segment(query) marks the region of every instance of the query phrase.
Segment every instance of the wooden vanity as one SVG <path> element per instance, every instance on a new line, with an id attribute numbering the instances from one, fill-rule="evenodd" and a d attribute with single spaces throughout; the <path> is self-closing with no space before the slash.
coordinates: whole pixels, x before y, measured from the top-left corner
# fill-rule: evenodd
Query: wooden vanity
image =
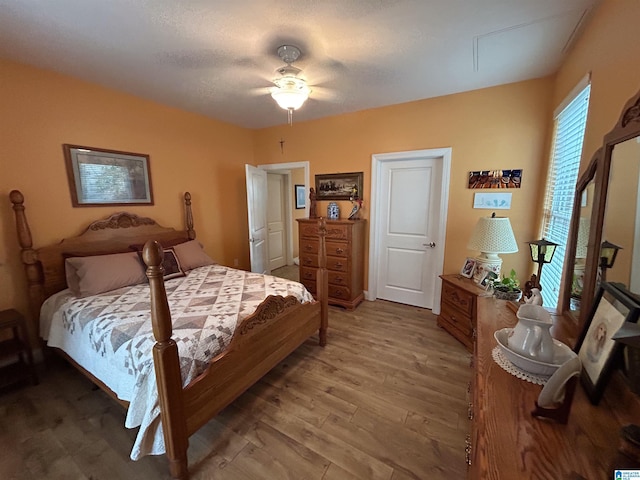
<path id="1" fill-rule="evenodd" d="M 471 388 L 470 414 L 472 426 L 468 448 L 469 478 L 486 480 L 491 479 L 613 479 L 614 469 L 640 469 L 640 464 L 635 464 L 617 452 L 620 427 L 630 423 L 640 424 L 640 406 L 637 397 L 628 390 L 621 375 L 615 376 L 606 388 L 604 397 L 598 406 L 591 405 L 581 385 L 577 386 L 568 422 L 564 425 L 532 417 L 531 413 L 542 386 L 519 379 L 502 369 L 492 358 L 492 351 L 496 344 L 493 334 L 498 329 L 515 326 L 517 320 L 515 314 L 504 301 L 489 297 L 478 297 L 477 302 L 477 334 L 473 362 L 474 373 Z M 567 325 L 565 320 L 557 322 L 551 331 L 554 337 L 572 346 L 574 340 L 570 330 L 560 331 L 561 325 Z"/>

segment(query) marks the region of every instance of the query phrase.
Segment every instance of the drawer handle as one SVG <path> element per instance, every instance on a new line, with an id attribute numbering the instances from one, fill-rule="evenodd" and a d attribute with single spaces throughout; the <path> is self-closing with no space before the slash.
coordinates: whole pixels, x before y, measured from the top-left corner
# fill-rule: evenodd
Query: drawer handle
<path id="1" fill-rule="evenodd" d="M 343 292 L 341 291 L 336 291 L 334 295 L 336 297 L 341 297 L 343 296 Z"/>
<path id="2" fill-rule="evenodd" d="M 336 253 L 340 254 L 344 253 L 344 249 L 340 248 L 336 248 Z"/>
<path id="3" fill-rule="evenodd" d="M 304 262 L 306 265 L 310 265 L 312 263 L 311 259 L 307 259 L 309 258 L 305 259 L 304 258 Z"/>
<path id="4" fill-rule="evenodd" d="M 307 245 L 306 243 L 305 248 L 307 251 L 311 251 L 312 250 L 312 246 L 308 244 Z"/>
<path id="5" fill-rule="evenodd" d="M 313 279 L 313 273 L 311 272 L 307 272 L 304 274 L 304 278 L 307 279 Z"/>
<path id="6" fill-rule="evenodd" d="M 468 405 L 468 418 L 471 422 L 472 421 L 474 416 L 473 411 L 473 406 L 471 402 L 469 402 Z"/>
<path id="7" fill-rule="evenodd" d="M 470 435 L 467 435 L 465 439 L 465 460 L 468 466 L 471 466 L 471 462 L 472 444 Z"/>
<path id="8" fill-rule="evenodd" d="M 335 281 L 339 283 L 342 283 L 344 279 L 342 278 L 344 277 L 337 276 L 339 277 L 335 277 Z"/>
<path id="9" fill-rule="evenodd" d="M 336 262 L 334 265 L 336 266 L 334 267 L 340 268 L 344 265 L 340 262 Z"/>

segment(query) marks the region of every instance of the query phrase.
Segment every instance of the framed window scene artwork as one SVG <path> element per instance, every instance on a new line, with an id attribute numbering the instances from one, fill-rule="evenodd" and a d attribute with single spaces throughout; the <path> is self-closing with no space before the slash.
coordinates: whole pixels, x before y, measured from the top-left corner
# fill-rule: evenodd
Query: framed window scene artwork
<path id="1" fill-rule="evenodd" d="M 294 188 L 295 190 L 295 209 L 304 209 L 306 205 L 306 192 L 305 185 L 296 184 Z"/>
<path id="2" fill-rule="evenodd" d="M 72 203 L 74 207 L 88 206 L 139 205 L 153 205 L 153 198 L 148 155 L 121 151 L 65 144 L 63 146 Z"/>
<path id="3" fill-rule="evenodd" d="M 581 381 L 592 403 L 597 405 L 600 400 L 609 377 L 616 357 L 620 350 L 622 345 L 614 340 L 614 336 L 626 322 L 637 323 L 640 312 L 640 305 L 613 285 L 604 281 L 600 286 L 580 339 L 575 347 L 582 364 Z"/>

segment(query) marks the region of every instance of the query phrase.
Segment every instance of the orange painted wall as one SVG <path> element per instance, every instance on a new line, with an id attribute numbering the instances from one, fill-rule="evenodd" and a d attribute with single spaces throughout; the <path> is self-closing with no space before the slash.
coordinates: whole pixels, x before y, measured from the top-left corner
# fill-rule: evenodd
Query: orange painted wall
<path id="1" fill-rule="evenodd" d="M 626 101 L 640 90 L 640 37 L 637 32 L 640 21 L 640 3 L 636 0 L 603 0 L 588 22 L 584 31 L 568 55 L 557 75 L 554 90 L 553 107 L 559 104 L 584 75 L 591 71 L 592 84 L 590 101 L 581 168 L 585 168 L 593 153 L 602 145 L 603 137 L 614 126 Z"/>
<path id="2" fill-rule="evenodd" d="M 16 307 L 26 312 L 25 279 L 20 261 L 13 216 L 7 194 L 13 189 L 20 189 L 25 196 L 26 213 L 31 224 L 35 247 L 57 241 L 67 236 L 80 234 L 79 227 L 124 207 L 72 208 L 61 144 L 67 143 L 149 154 L 155 205 L 126 208 L 139 215 L 152 217 L 165 226 L 183 228 L 182 193 L 188 191 L 192 192 L 196 232 L 208 252 L 221 263 L 231 264 L 236 257 L 244 267 L 249 264 L 248 253 L 244 240 L 247 236 L 244 164 L 253 162 L 252 131 L 120 93 L 59 74 L 0 60 L 0 69 L 2 73 L 0 130 L 2 150 L 1 161 L 0 216 L 2 228 L 0 239 L 0 308 Z"/>
<path id="3" fill-rule="evenodd" d="M 445 273 L 458 273 L 466 256 L 474 256 L 479 253 L 465 249 L 477 218 L 490 215 L 491 210 L 476 210 L 472 208 L 474 191 L 466 188 L 468 171 L 475 170 L 523 168 L 522 188 L 509 190 L 513 193 L 512 209 L 498 212 L 510 218 L 521 252 L 503 256 L 504 268 L 515 268 L 521 278 L 526 279 L 532 268 L 525 242 L 534 239 L 537 207 L 540 201 L 539 187 L 546 172 L 539 166 L 547 160 L 546 134 L 551 113 L 552 77 L 420 101 L 369 110 L 306 122 L 294 122 L 292 127 L 282 126 L 258 130 L 255 135 L 255 150 L 262 163 L 310 161 L 312 183 L 315 174 L 364 171 L 364 218 L 368 218 L 371 184 L 371 154 L 445 147 L 452 147 L 452 165 L 444 267 Z M 346 216 L 351 207 L 349 201 L 341 202 L 341 216 Z M 319 213 L 326 212 L 326 202 L 319 202 Z M 280 149 L 280 139 L 285 139 L 284 154 Z"/>

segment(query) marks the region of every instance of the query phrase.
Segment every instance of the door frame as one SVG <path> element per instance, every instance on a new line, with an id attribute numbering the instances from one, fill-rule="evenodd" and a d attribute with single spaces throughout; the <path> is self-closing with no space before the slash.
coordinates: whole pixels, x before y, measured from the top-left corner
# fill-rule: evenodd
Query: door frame
<path id="1" fill-rule="evenodd" d="M 381 187 L 381 169 L 383 164 L 403 160 L 410 160 L 419 157 L 425 157 L 437 159 L 442 159 L 442 186 L 440 206 L 437 244 L 443 247 L 436 250 L 434 263 L 437 277 L 434 283 L 433 302 L 432 313 L 440 314 L 441 286 L 441 280 L 438 276 L 443 273 L 444 259 L 449 193 L 452 147 L 441 148 L 398 152 L 372 155 L 370 200 L 369 237 L 370 246 L 369 253 L 368 288 L 366 299 L 372 301 L 377 298 L 377 279 L 378 273 L 377 260 L 379 253 L 380 240 L 379 223 L 381 197 L 377 195 Z"/>
<path id="2" fill-rule="evenodd" d="M 292 195 L 293 186 L 291 180 L 291 170 L 304 168 L 305 190 L 308 191 L 310 179 L 310 161 L 302 161 L 300 162 L 291 162 L 285 163 L 257 165 L 257 167 L 270 173 L 276 173 L 285 176 L 285 186 L 286 220 L 285 224 L 287 239 L 287 250 L 286 254 L 287 260 L 287 265 L 293 265 L 293 218 Z M 305 202 L 305 216 L 309 217 L 309 202 Z"/>

